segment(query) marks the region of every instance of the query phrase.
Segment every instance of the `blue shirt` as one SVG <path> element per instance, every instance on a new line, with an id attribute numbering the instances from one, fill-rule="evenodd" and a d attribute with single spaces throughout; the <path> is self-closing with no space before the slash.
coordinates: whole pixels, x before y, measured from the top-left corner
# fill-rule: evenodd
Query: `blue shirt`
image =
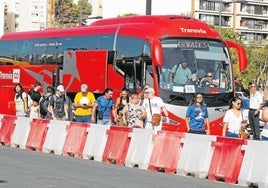
<path id="1" fill-rule="evenodd" d="M 204 119 L 207 118 L 208 118 L 208 113 L 207 106 L 203 105 L 204 106 L 198 105 L 193 105 L 189 106 L 186 112 L 186 117 L 189 117 L 190 121 L 189 122 L 190 129 L 193 130 L 204 131 L 204 123 L 205 123 Z"/>
<path id="2" fill-rule="evenodd" d="M 98 111 L 102 111 L 103 113 L 103 118 L 106 119 L 111 117 L 111 110 L 114 105 L 114 101 L 111 99 L 109 99 L 105 98 L 103 95 L 98 97 L 96 102 L 98 103 Z"/>

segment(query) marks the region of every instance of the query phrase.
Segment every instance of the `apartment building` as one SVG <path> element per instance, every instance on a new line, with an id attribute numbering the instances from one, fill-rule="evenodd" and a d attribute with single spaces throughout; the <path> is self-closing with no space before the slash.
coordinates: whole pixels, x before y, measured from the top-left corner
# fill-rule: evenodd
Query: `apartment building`
<path id="1" fill-rule="evenodd" d="M 268 42 L 268 26 L 267 28 L 268 20 L 268 0 L 192 0 L 192 12 L 195 18 L 220 27 L 223 28 L 231 28 L 239 33 L 242 38 L 248 43 L 256 41 Z"/>
<path id="2" fill-rule="evenodd" d="M 43 0 L 28 0 L 26 4 L 24 0 L 5 0 L 3 1 L 4 13 L 4 33 L 21 31 L 38 30 L 46 28 L 47 6 L 47 2 Z"/>

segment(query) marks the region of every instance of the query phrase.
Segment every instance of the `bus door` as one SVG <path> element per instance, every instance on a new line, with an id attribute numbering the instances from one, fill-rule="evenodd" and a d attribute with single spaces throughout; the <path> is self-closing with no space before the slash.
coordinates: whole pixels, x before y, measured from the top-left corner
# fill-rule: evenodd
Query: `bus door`
<path id="1" fill-rule="evenodd" d="M 80 91 L 81 84 L 86 83 L 88 86 L 90 91 L 94 93 L 102 93 L 105 89 L 107 85 L 107 70 L 108 50 L 77 50 L 75 51 L 65 51 L 64 54 L 63 69 L 61 74 L 63 79 L 59 81 L 65 86 L 67 92 L 76 92 Z"/>

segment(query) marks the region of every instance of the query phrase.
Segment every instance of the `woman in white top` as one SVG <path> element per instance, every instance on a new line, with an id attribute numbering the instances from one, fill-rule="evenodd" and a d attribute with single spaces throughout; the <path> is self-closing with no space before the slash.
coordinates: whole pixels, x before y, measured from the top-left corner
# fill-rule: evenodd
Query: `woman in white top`
<path id="1" fill-rule="evenodd" d="M 161 123 L 157 126 L 153 125 L 152 122 L 152 118 L 153 114 L 157 114 L 161 115 L 162 111 L 166 118 L 166 123 L 169 123 L 168 111 L 167 110 L 162 99 L 159 97 L 155 96 L 155 90 L 151 87 L 144 91 L 145 97 L 143 104 L 142 104 L 146 111 L 146 122 L 145 129 L 153 129 L 155 134 L 158 132 L 156 131 L 161 131 L 162 129 L 162 121 L 159 122 Z"/>
<path id="2" fill-rule="evenodd" d="M 15 94 L 16 92 L 14 99 L 16 110 L 16 115 L 19 116 L 23 116 L 23 117 L 27 116 L 29 111 L 28 106 L 28 102 L 27 93 L 25 93 L 22 85 L 18 84 L 14 87 Z"/>
<path id="3" fill-rule="evenodd" d="M 223 129 L 222 136 L 232 137 L 237 138 L 239 137 L 239 132 L 241 129 L 246 127 L 248 123 L 246 116 L 246 113 L 244 113 L 241 107 L 242 101 L 239 97 L 233 97 L 230 102 L 230 109 L 228 110 L 227 111 L 223 119 Z"/>

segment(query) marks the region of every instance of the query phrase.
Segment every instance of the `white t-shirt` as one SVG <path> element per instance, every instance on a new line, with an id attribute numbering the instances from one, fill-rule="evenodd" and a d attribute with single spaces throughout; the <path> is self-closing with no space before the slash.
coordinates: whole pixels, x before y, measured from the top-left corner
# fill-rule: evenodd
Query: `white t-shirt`
<path id="1" fill-rule="evenodd" d="M 228 123 L 228 129 L 231 131 L 238 131 L 240 130 L 242 125 L 242 121 L 244 118 L 244 120 L 246 119 L 246 115 L 244 111 L 241 111 L 241 113 L 239 117 L 235 116 L 235 115 L 232 109 L 228 109 L 230 110 L 227 110 L 225 115 L 223 119 L 224 124 L 225 123 Z"/>
<path id="2" fill-rule="evenodd" d="M 18 94 L 16 94 L 14 99 L 16 108 L 16 115 L 20 116 L 24 116 L 26 115 L 24 111 L 24 100 L 23 102 L 22 98 L 27 98 L 27 94 L 24 92 L 20 95 L 23 97 L 18 96 L 20 97 L 17 97 Z"/>
<path id="3" fill-rule="evenodd" d="M 254 94 L 250 94 L 249 108 L 252 109 L 258 109 L 260 104 L 263 103 L 263 98 L 262 94 L 258 91 Z"/>
<path id="4" fill-rule="evenodd" d="M 154 96 L 151 100 L 150 98 L 150 103 L 148 98 L 145 98 L 142 106 L 145 108 L 146 112 L 146 124 L 145 128 L 148 129 L 154 129 L 156 134 L 157 131 L 162 129 L 162 121 L 160 121 L 160 125 L 158 126 L 152 126 L 150 122 L 151 122 L 152 116 L 152 114 L 161 114 L 161 108 L 165 106 L 163 101 L 160 97 Z M 151 112 L 150 109 L 150 105 L 151 103 Z"/>

